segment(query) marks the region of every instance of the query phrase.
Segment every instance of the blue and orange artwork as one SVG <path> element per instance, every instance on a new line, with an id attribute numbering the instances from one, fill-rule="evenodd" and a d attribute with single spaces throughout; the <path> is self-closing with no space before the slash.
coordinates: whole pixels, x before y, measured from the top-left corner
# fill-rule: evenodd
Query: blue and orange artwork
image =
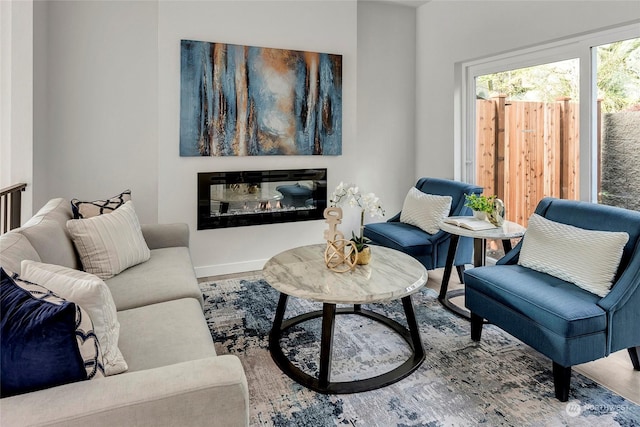
<path id="1" fill-rule="evenodd" d="M 273 155 L 340 155 L 342 151 L 342 55 L 246 46 L 187 40 L 181 40 L 181 73 L 180 156 L 250 156 Z"/>

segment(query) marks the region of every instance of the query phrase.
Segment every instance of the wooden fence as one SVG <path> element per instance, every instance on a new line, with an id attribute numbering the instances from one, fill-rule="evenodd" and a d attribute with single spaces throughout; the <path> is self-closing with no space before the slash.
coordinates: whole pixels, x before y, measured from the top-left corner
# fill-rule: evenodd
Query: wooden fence
<path id="1" fill-rule="evenodd" d="M 565 98 L 549 103 L 541 102 L 507 101 L 506 96 L 501 96 L 488 100 L 478 99 L 476 103 L 476 183 L 484 187 L 484 193 L 488 195 L 495 194 L 505 202 L 507 219 L 526 226 L 528 218 L 535 209 L 540 199 L 547 196 L 569 199 L 579 199 L 579 124 L 578 103 Z"/>

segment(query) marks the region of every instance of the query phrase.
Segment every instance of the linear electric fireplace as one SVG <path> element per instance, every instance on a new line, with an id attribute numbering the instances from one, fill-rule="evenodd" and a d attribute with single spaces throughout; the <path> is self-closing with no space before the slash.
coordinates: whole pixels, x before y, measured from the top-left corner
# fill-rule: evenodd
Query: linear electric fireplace
<path id="1" fill-rule="evenodd" d="M 323 212 L 327 205 L 327 169 L 299 169 L 297 170 L 282 170 L 198 173 L 198 230 L 311 220 L 323 219 Z"/>

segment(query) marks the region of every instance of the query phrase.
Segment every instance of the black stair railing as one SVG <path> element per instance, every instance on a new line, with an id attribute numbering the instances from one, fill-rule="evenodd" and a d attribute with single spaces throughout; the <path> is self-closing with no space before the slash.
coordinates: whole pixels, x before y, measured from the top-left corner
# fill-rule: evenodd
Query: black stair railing
<path id="1" fill-rule="evenodd" d="M 21 195 L 27 185 L 26 183 L 20 183 L 1 189 L 0 190 L 0 234 L 3 234 L 21 225 Z"/>

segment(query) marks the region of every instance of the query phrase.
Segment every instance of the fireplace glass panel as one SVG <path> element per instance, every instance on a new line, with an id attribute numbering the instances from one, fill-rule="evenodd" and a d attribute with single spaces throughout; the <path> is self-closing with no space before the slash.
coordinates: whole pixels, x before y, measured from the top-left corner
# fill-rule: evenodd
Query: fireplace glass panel
<path id="1" fill-rule="evenodd" d="M 284 170 L 198 173 L 198 229 L 208 229 L 322 219 L 327 200 L 326 177 L 326 169 L 303 169 L 299 170 Z"/>

